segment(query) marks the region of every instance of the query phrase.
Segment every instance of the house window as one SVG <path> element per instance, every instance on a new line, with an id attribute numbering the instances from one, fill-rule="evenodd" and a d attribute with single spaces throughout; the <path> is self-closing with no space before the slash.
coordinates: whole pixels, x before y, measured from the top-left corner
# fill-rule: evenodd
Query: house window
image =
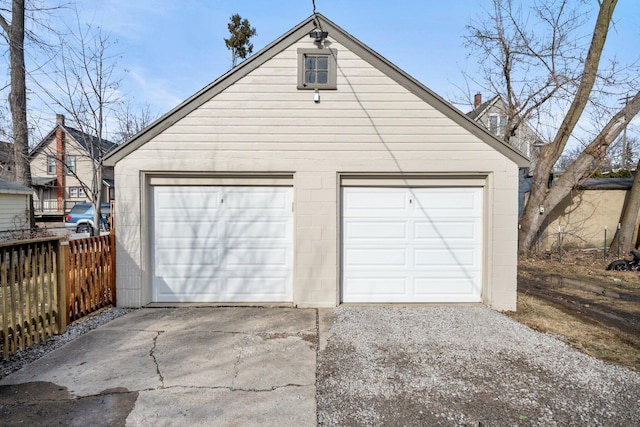
<path id="1" fill-rule="evenodd" d="M 489 118 L 489 129 L 492 134 L 499 136 L 504 136 L 507 122 L 507 117 L 502 115 L 490 115 Z"/>
<path id="2" fill-rule="evenodd" d="M 67 175 L 70 175 L 75 174 L 76 170 L 76 156 L 67 156 L 66 159 L 66 163 Z"/>
<path id="3" fill-rule="evenodd" d="M 69 190 L 69 197 L 72 198 L 81 198 L 86 197 L 86 195 L 85 190 L 81 187 L 70 187 Z"/>
<path id="4" fill-rule="evenodd" d="M 336 59 L 337 51 L 334 49 L 298 49 L 298 89 L 336 89 L 336 82 L 337 70 Z"/>
<path id="5" fill-rule="evenodd" d="M 55 175 L 56 173 L 56 160 L 54 156 L 47 156 L 47 174 L 51 175 Z"/>

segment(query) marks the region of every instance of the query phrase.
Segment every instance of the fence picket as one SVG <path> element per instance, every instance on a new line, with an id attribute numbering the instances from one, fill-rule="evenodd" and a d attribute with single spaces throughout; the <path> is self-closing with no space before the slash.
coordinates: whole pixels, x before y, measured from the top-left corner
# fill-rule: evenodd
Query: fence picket
<path id="1" fill-rule="evenodd" d="M 2 356 L 5 360 L 12 354 L 57 333 L 63 333 L 68 323 L 106 306 L 115 304 L 115 236 L 109 235 L 76 240 L 63 246 L 58 238 L 43 238 L 10 243 L 0 243 L 0 321 L 0 345 L 2 349 Z"/>

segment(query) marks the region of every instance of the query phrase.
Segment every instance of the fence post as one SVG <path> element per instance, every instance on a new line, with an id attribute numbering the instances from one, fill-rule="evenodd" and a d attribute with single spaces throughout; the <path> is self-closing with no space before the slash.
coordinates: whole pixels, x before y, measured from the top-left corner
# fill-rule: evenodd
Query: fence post
<path id="1" fill-rule="evenodd" d="M 57 309 L 58 313 L 57 319 L 58 323 L 58 335 L 66 332 L 68 312 L 68 308 L 66 290 L 66 276 L 65 272 L 67 247 L 63 245 L 61 241 L 58 241 L 56 248 L 56 256 L 57 260 L 56 273 L 57 283 L 58 305 Z"/>
<path id="2" fill-rule="evenodd" d="M 607 257 L 607 247 L 606 243 L 607 239 L 607 227 L 605 224 L 604 229 L 604 235 L 603 254 L 603 259 L 606 263 Z"/>
<path id="3" fill-rule="evenodd" d="M 112 303 L 115 308 L 117 305 L 116 282 L 116 237 L 114 228 L 109 235 L 111 250 L 110 248 L 111 266 L 111 275 L 110 280 L 111 278 L 112 296 Z"/>

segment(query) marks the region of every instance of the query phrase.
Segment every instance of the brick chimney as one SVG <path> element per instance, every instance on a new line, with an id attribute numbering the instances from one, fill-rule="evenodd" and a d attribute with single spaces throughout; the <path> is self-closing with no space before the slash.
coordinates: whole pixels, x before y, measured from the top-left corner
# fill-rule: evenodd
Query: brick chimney
<path id="1" fill-rule="evenodd" d="M 479 92 L 475 94 L 474 99 L 474 109 L 479 107 L 482 103 L 482 94 Z"/>
<path id="2" fill-rule="evenodd" d="M 65 177 L 66 173 L 65 162 L 65 134 L 62 129 L 64 122 L 64 115 L 60 114 L 56 114 L 56 128 L 55 132 L 56 146 L 56 180 L 57 196 L 58 212 L 64 212 L 65 190 L 66 183 Z"/>

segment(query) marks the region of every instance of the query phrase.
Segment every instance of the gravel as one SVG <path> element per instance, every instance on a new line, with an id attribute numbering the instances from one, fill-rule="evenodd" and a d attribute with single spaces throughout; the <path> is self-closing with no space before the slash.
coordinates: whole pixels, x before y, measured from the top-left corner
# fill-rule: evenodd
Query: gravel
<path id="1" fill-rule="evenodd" d="M 64 334 L 54 336 L 46 340 L 32 346 L 11 356 L 8 361 L 3 360 L 0 352 L 0 379 L 20 369 L 26 365 L 88 332 L 101 326 L 116 318 L 124 315 L 131 311 L 131 309 L 115 308 L 110 308 L 95 313 L 80 319 L 68 326 Z"/>
<path id="2" fill-rule="evenodd" d="M 336 321 L 330 329 L 328 344 L 318 355 L 317 391 L 319 424 L 325 426 L 375 425 L 478 425 L 603 426 L 640 426 L 640 375 L 636 372 L 595 359 L 572 348 L 554 336 L 542 334 L 487 308 L 463 307 L 386 308 L 378 307 L 339 307 L 334 310 Z"/>

